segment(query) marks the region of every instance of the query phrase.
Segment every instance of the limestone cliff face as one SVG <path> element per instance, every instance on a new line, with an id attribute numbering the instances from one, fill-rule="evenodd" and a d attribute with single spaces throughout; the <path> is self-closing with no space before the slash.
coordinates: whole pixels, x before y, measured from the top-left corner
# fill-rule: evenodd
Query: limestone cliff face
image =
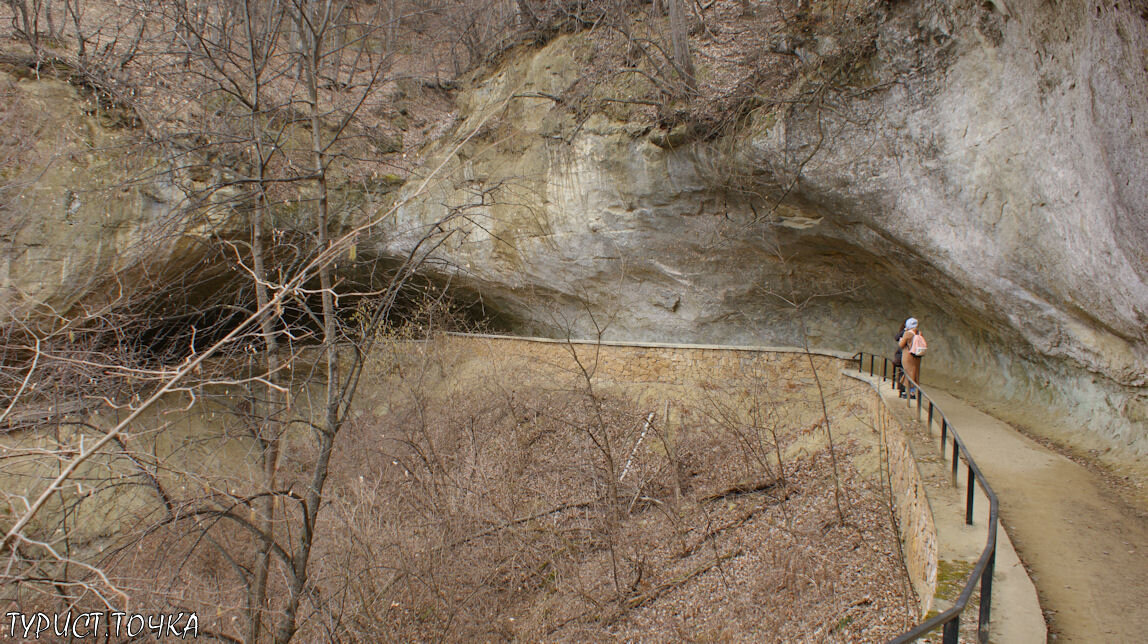
<path id="1" fill-rule="evenodd" d="M 998 411 L 1085 447 L 1148 453 L 1148 208 L 1148 20 L 1126 5 L 1020 1 L 914 0 L 889 4 L 872 47 L 844 86 L 818 87 L 817 64 L 842 48 L 831 35 L 818 37 L 795 50 L 807 69 L 784 101 L 764 100 L 721 138 L 701 140 L 689 130 L 577 112 L 556 101 L 583 77 L 588 49 L 582 33 L 561 37 L 543 48 L 518 53 L 459 96 L 460 120 L 449 136 L 425 149 L 424 172 L 440 167 L 445 181 L 407 182 L 408 201 L 373 239 L 360 240 L 362 257 L 404 254 L 427 227 L 456 214 L 444 227 L 456 230 L 442 251 L 452 283 L 477 292 L 520 331 L 617 339 L 756 344 L 810 343 L 821 348 L 890 352 L 898 320 L 919 317 L 931 344 L 923 376 L 1002 404 Z M 50 319 L 96 291 L 160 272 L 184 271 L 200 262 L 207 239 L 243 236 L 242 222 L 226 208 L 184 208 L 195 177 L 172 179 L 155 153 L 137 154 L 129 133 L 109 127 L 72 86 L 53 80 L 22 80 L 0 73 L 0 120 L 17 146 L 0 148 L 0 211 L 5 252 L 0 263 L 0 306 L 7 317 Z"/>
<path id="2" fill-rule="evenodd" d="M 428 150 L 426 168 L 443 167 L 449 178 L 403 206 L 375 250 L 388 255 L 408 249 L 417 232 L 454 211 L 456 233 L 443 251 L 457 282 L 473 288 L 525 330 L 587 335 L 600 328 L 612 339 L 746 343 L 799 343 L 803 334 L 817 347 L 890 352 L 898 320 L 916 315 L 931 343 L 924 376 L 1009 405 L 999 410 L 1086 447 L 1117 447 L 1126 454 L 1148 454 L 1148 114 L 1148 20 L 1127 8 L 1014 0 L 957 7 L 938 2 L 897 3 L 883 23 L 875 52 L 853 87 L 836 93 L 832 103 L 757 108 L 738 131 L 708 142 L 599 115 L 579 121 L 544 96 L 562 94 L 580 75 L 577 35 L 511 61 L 466 93 L 454 137 Z M 834 42 L 818 42 L 813 51 L 832 51 Z"/>
<path id="3" fill-rule="evenodd" d="M 78 302 L 94 294 L 113 299 L 139 288 L 154 288 L 147 276 L 178 274 L 204 259 L 204 241 L 221 233 L 235 235 L 237 222 L 226 208 L 198 208 L 194 217 L 187 217 L 187 186 L 176 186 L 161 156 L 139 145 L 138 134 L 120 127 L 92 100 L 66 81 L 13 75 L 0 71 L 0 87 L 5 103 L 0 111 L 4 131 L 0 140 L 0 238 L 4 242 L 0 259 L 0 319 L 52 327 Z M 225 203 L 231 192 L 216 198 Z"/>

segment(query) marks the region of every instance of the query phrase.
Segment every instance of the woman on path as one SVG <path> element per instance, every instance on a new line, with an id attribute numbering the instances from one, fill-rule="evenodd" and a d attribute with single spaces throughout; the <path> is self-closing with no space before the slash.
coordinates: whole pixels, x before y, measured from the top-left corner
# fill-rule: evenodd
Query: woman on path
<path id="1" fill-rule="evenodd" d="M 903 350 L 900 345 L 900 342 L 905 332 L 906 324 L 907 320 L 901 323 L 898 331 L 895 336 L 895 341 L 899 345 L 893 357 L 893 373 L 892 377 L 893 383 L 893 387 L 897 389 L 903 394 L 904 390 L 904 384 L 902 376 L 903 368 L 902 354 Z"/>
<path id="2" fill-rule="evenodd" d="M 914 337 L 918 335 L 924 338 L 919 328 L 918 320 L 910 317 L 905 323 L 905 330 L 897 345 L 902 349 L 902 360 L 904 371 L 913 383 L 919 384 L 920 374 L 921 357 L 913 353 L 911 349 Z M 908 393 L 908 399 L 914 399 L 916 392 L 916 387 L 911 384 Z"/>

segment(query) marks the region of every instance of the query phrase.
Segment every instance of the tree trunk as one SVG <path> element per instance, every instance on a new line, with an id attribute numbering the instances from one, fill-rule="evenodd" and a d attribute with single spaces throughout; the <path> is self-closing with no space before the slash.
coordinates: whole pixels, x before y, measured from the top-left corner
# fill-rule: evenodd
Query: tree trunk
<path id="1" fill-rule="evenodd" d="M 312 472 L 312 480 L 304 495 L 302 529 L 294 556 L 287 607 L 276 633 L 275 642 L 286 644 L 294 636 L 299 605 L 307 584 L 309 559 L 314 541 L 314 529 L 322 501 L 334 441 L 339 425 L 339 410 L 341 399 L 341 383 L 339 374 L 337 325 L 331 261 L 322 261 L 319 270 L 321 297 L 321 320 L 323 327 L 323 350 L 326 360 L 326 389 L 324 418 L 319 429 L 319 454 Z M 334 2 L 329 0 L 307 20 L 299 23 L 308 25 L 304 40 L 306 48 L 302 63 L 309 105 L 312 169 L 316 184 L 316 202 L 315 223 L 318 255 L 326 255 L 330 249 L 329 226 L 329 194 L 327 173 L 329 162 L 324 146 L 319 93 L 319 66 L 325 53 L 323 43 L 332 19 L 339 12 L 333 8 Z"/>
<path id="2" fill-rule="evenodd" d="M 256 25 L 257 13 L 250 0 L 243 0 L 244 37 L 247 53 L 251 85 L 250 134 L 255 150 L 256 189 L 250 220 L 252 235 L 252 266 L 257 304 L 263 312 L 259 317 L 259 326 L 263 347 L 262 355 L 267 372 L 268 384 L 264 385 L 264 401 L 256 415 L 256 436 L 262 461 L 264 495 L 256 504 L 256 527 L 267 537 L 258 544 L 252 582 L 249 589 L 247 642 L 258 642 L 262 626 L 262 612 L 266 606 L 266 590 L 275 520 L 275 489 L 278 466 L 281 425 L 278 416 L 285 402 L 274 384 L 279 378 L 280 364 L 275 324 L 278 317 L 270 308 L 263 232 L 266 209 L 267 165 L 271 153 L 264 144 L 262 101 L 263 46 L 278 36 L 278 21 L 269 16 L 264 24 Z"/>
<path id="3" fill-rule="evenodd" d="M 697 86 L 694 68 L 688 40 L 688 29 L 686 13 L 683 4 L 684 0 L 668 0 L 673 61 L 689 93 L 693 94 L 697 93 Z"/>

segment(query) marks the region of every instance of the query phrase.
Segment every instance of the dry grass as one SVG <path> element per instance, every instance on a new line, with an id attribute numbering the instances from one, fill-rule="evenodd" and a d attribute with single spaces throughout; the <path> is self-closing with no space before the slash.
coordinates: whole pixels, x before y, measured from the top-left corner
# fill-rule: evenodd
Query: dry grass
<path id="1" fill-rule="evenodd" d="M 388 342 L 376 358 L 349 422 L 338 435 L 295 641 L 884 641 L 913 623 L 916 603 L 902 568 L 885 490 L 875 469 L 875 435 L 865 423 L 867 389 L 822 366 L 845 492 L 844 522 L 835 511 L 833 472 L 809 374 L 788 372 L 797 361 L 780 363 L 779 372 L 746 370 L 691 384 L 623 381 L 599 369 L 588 385 L 563 344 L 530 358 L 488 351 L 483 344 L 439 339 L 428 342 Z M 247 572 L 256 543 L 243 527 L 259 478 L 241 409 L 226 410 L 243 392 L 234 390 L 188 414 L 177 400 L 140 424 L 129 445 L 142 467 L 112 456 L 107 463 L 117 468 L 94 497 L 71 496 L 65 544 L 72 555 L 106 571 L 134 611 L 196 611 L 202 632 L 237 638 L 243 633 Z M 307 426 L 293 422 L 279 473 L 278 542 L 293 548 L 299 506 L 291 499 L 305 491 L 316 444 Z M 11 608 L 63 610 L 71 597 L 87 610 L 99 607 L 84 585 L 99 581 L 72 568 L 69 587 L 26 584 L 4 596 Z M 90 535 L 76 521 L 96 510 L 124 515 L 119 531 Z M 282 561 L 275 561 L 269 619 L 283 606 Z M 301 421 L 318 384 L 297 388 L 293 409 Z M 171 505 L 167 510 L 141 472 L 155 471 Z M 591 351 L 582 350 L 582 365 L 596 370 Z M 127 491 L 139 497 L 131 508 L 121 506 Z"/>
<path id="2" fill-rule="evenodd" d="M 702 410 L 705 400 L 723 396 L 717 389 L 699 398 L 693 418 L 660 427 L 662 409 L 638 446 L 649 411 L 619 384 L 595 380 L 596 390 L 581 386 L 559 349 L 551 365 L 506 359 L 500 364 L 433 348 L 389 361 L 341 442 L 316 575 L 324 606 L 308 617 L 309 638 L 334 633 L 345 641 L 482 640 L 573 641 L 796 640 L 879 641 L 909 626 L 914 602 L 903 573 L 883 491 L 877 481 L 848 464 L 843 477 L 849 503 L 844 524 L 835 515 L 829 455 L 811 435 L 821 430 L 784 425 L 808 400 L 772 398 L 784 451 L 803 442 L 807 447 L 786 460 L 783 481 L 776 460 L 753 453 L 731 425 Z M 843 423 L 857 412 L 855 399 L 837 390 L 832 412 Z M 839 455 L 846 462 L 870 449 L 864 441 L 849 439 Z M 607 476 L 622 477 L 615 502 L 608 497 Z M 680 470 L 680 496 L 675 500 L 674 453 Z M 603 446 L 608 440 L 612 450 L 612 473 Z"/>

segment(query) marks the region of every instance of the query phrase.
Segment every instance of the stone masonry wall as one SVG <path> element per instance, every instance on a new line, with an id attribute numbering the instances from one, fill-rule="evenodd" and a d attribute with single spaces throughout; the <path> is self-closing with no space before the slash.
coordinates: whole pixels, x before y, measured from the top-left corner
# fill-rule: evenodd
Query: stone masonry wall
<path id="1" fill-rule="evenodd" d="M 875 390 L 872 399 L 872 410 L 884 444 L 889 478 L 907 571 L 920 602 L 921 613 L 926 614 L 931 608 L 936 589 L 939 557 L 937 532 L 924 483 L 901 425 Z"/>
<path id="2" fill-rule="evenodd" d="M 684 385 L 711 382 L 756 371 L 779 378 L 788 378 L 790 373 L 799 381 L 811 378 L 808 371 L 808 359 L 801 349 L 786 347 L 728 347 L 704 345 L 672 345 L 668 344 L 571 341 L 486 335 L 451 336 L 451 341 L 474 346 L 474 350 L 486 352 L 502 357 L 523 358 L 539 364 L 553 363 L 559 356 L 569 357 L 572 350 L 587 368 L 595 368 L 597 376 L 621 382 Z M 846 365 L 847 354 L 816 351 L 812 357 L 822 378 L 832 381 Z"/>

